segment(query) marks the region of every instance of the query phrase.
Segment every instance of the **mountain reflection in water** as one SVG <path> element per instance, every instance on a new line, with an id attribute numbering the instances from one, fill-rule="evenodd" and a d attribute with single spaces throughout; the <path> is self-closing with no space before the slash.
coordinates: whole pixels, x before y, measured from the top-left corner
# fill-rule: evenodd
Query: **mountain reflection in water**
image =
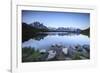
<path id="1" fill-rule="evenodd" d="M 21 51 L 25 54 L 23 56 L 26 54 L 27 56 L 27 53 L 25 53 L 24 52 L 25 48 L 30 48 L 34 50 L 34 51 L 38 51 L 36 54 L 34 53 L 36 55 L 38 54 L 40 56 L 35 58 L 33 58 L 33 56 L 31 60 L 30 56 L 26 58 L 24 56 L 23 61 L 23 62 L 34 61 L 47 61 L 51 60 L 49 61 L 58 60 L 70 60 L 85 59 L 89 59 L 90 49 L 89 51 L 90 47 L 90 40 L 88 36 L 81 34 L 61 32 L 44 32 L 46 33 L 40 32 L 39 34 L 34 37 L 30 38 L 28 41 L 24 41 L 22 44 L 23 51 Z M 42 52 L 42 56 L 41 54 Z"/>

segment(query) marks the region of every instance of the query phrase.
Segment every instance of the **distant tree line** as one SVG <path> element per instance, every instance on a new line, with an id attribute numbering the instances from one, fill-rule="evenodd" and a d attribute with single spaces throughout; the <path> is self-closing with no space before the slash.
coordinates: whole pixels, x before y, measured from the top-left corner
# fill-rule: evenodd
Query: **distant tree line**
<path id="1" fill-rule="evenodd" d="M 81 34 L 82 34 L 86 35 L 90 37 L 90 27 L 84 30 L 81 30 Z"/>

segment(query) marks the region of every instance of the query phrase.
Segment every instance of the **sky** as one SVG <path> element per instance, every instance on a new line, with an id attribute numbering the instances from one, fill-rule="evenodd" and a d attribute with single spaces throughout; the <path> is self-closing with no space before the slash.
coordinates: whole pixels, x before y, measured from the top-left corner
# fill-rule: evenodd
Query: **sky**
<path id="1" fill-rule="evenodd" d="M 56 28 L 61 27 L 67 27 L 65 28 L 70 27 L 75 28 L 84 29 L 88 28 L 90 25 L 90 14 L 88 13 L 81 13 L 77 12 L 79 13 L 73 12 L 58 12 L 44 11 L 40 11 L 26 10 L 22 10 L 22 22 L 24 22 L 28 24 L 32 23 L 36 21 L 39 21 L 40 23 L 44 23 L 42 24 L 48 27 L 52 27 Z"/>

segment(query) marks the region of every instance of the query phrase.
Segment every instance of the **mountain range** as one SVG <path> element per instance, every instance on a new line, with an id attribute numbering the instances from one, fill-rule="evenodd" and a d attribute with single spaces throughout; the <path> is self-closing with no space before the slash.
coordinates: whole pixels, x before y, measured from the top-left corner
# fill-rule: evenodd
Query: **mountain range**
<path id="1" fill-rule="evenodd" d="M 36 22 L 29 24 L 23 22 L 22 25 L 22 43 L 24 40 L 28 40 L 27 39 L 37 35 L 40 33 L 38 32 L 66 32 L 77 33 L 81 33 L 85 35 L 90 35 L 90 28 L 84 30 L 73 28 L 67 28 L 63 27 L 55 28 L 51 28 L 44 25 L 42 24 L 44 23 Z M 34 34 L 35 34 L 35 35 L 34 36 Z"/>
<path id="2" fill-rule="evenodd" d="M 56 28 L 52 27 L 48 27 L 44 25 L 42 24 L 44 23 L 41 23 L 37 21 L 30 24 L 28 24 L 26 25 L 32 28 L 33 26 L 34 30 L 39 29 L 37 30 L 41 30 L 41 32 L 44 30 L 51 32 L 67 32 L 65 31 L 70 32 L 80 32 L 81 30 L 77 28 L 68 28 L 62 27 Z M 22 24 L 23 24 L 23 23 L 22 22 Z M 26 23 L 25 22 L 25 24 L 26 24 Z"/>

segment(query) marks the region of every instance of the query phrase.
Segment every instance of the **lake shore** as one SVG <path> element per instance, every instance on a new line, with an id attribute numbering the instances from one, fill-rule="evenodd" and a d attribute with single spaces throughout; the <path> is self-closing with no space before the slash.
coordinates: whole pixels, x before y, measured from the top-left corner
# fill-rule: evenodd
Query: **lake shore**
<path id="1" fill-rule="evenodd" d="M 36 50 L 33 48 L 23 48 L 22 51 L 22 62 L 33 62 L 48 61 L 53 61 L 68 60 L 83 60 L 91 58 L 90 57 L 90 46 L 88 45 L 81 45 L 83 46 L 79 45 L 66 47 L 63 46 L 58 44 L 54 44 L 56 45 L 53 45 L 49 48 L 51 49 L 46 50 L 42 49 L 40 50 Z"/>

